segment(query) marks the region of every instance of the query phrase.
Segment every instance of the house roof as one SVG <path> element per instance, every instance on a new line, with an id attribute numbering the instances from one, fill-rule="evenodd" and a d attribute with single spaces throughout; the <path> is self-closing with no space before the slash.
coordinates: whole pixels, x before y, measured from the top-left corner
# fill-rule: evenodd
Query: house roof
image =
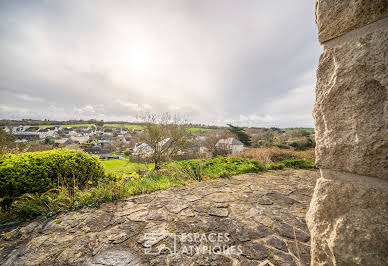
<path id="1" fill-rule="evenodd" d="M 222 144 L 233 145 L 242 145 L 244 144 L 240 141 L 232 137 L 225 139 L 220 139 L 217 143 L 216 145 Z"/>
<path id="2" fill-rule="evenodd" d="M 73 143 L 86 143 L 88 141 L 89 137 L 74 137 L 72 136 L 68 138 L 63 138 L 55 140 L 55 143 L 62 144 L 68 143 L 66 144 Z"/>
<path id="3" fill-rule="evenodd" d="M 69 139 L 65 138 L 60 138 L 62 139 L 58 139 L 53 142 L 60 144 L 63 144 Z"/>
<path id="4" fill-rule="evenodd" d="M 70 138 L 73 142 L 86 143 L 88 141 L 89 137 L 72 137 L 74 136 L 70 137 Z"/>
<path id="5" fill-rule="evenodd" d="M 39 127 L 31 126 L 27 128 L 26 131 L 30 131 L 30 132 L 34 131 L 38 131 L 40 128 Z"/>

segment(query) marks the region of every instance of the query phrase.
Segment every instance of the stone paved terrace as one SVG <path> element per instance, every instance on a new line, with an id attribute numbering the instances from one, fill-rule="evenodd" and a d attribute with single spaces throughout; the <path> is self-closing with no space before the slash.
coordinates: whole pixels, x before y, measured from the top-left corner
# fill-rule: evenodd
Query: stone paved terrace
<path id="1" fill-rule="evenodd" d="M 316 180 L 319 176 L 319 171 L 299 170 L 288 169 L 260 174 L 246 174 L 209 182 L 196 183 L 185 187 L 181 186 L 167 190 L 134 197 L 112 203 L 103 204 L 99 209 L 89 209 L 65 214 L 46 220 L 36 220 L 23 227 L 17 228 L 5 235 L 6 241 L 1 240 L 0 265 L 227 265 L 256 265 L 267 259 L 275 265 L 308 265 L 310 261 L 309 242 L 310 238 L 305 218 Z M 151 252 L 156 251 L 165 246 L 173 250 L 174 244 L 174 233 L 176 236 L 176 253 L 164 251 L 159 255 L 145 254 L 145 246 L 152 245 Z M 217 246 L 229 246 L 222 254 L 209 254 L 203 247 L 218 250 Z M 191 242 L 182 239 L 182 233 L 193 233 Z M 194 233 L 205 234 L 206 239 L 194 241 Z M 213 233 L 230 235 L 218 240 Z M 195 246 L 202 248 L 200 252 L 194 248 L 192 254 L 190 248 Z M 145 237 L 145 233 L 159 233 L 151 236 Z"/>

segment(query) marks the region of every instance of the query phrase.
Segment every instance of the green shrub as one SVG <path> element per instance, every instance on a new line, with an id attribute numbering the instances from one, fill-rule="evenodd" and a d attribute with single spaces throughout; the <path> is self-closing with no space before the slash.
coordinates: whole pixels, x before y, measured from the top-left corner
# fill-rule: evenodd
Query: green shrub
<path id="1" fill-rule="evenodd" d="M 172 175 L 177 174 L 179 179 L 180 178 L 186 180 L 194 180 L 200 182 L 202 181 L 203 174 L 202 170 L 203 166 L 201 162 L 201 160 L 187 160 L 185 161 L 181 161 L 178 163 L 172 164 L 168 167 Z"/>
<path id="2" fill-rule="evenodd" d="M 93 157 L 84 152 L 71 150 L 59 149 L 41 152 L 33 152 L 18 154 L 8 154 L 0 158 L 0 196 L 3 206 L 8 205 L 16 198 L 26 193 L 43 193 L 51 189 L 59 186 L 74 189 L 74 187 L 81 189 L 90 183 L 94 184 L 104 177 L 104 169 L 97 157 Z"/>
<path id="3" fill-rule="evenodd" d="M 310 148 L 314 148 L 316 144 L 314 139 L 310 137 L 305 137 L 305 138 L 295 142 L 293 142 L 289 145 L 297 150 L 305 150 Z"/>
<path id="4" fill-rule="evenodd" d="M 173 176 L 161 175 L 154 172 L 150 172 L 145 175 L 132 178 L 125 178 L 119 177 L 114 180 L 105 180 L 92 187 L 87 187 L 82 190 L 76 190 L 71 193 L 67 188 L 61 187 L 47 191 L 43 193 L 28 193 L 23 195 L 13 202 L 8 214 L 2 221 L 0 216 L 0 222 L 18 219 L 23 220 L 36 217 L 41 215 L 46 216 L 51 216 L 63 212 L 71 210 L 76 210 L 85 207 L 96 207 L 105 202 L 110 202 L 122 198 L 141 194 L 150 193 L 154 191 L 166 189 L 174 186 L 188 184 L 183 180 L 178 179 Z"/>
<path id="5" fill-rule="evenodd" d="M 275 146 L 281 149 L 290 149 L 290 146 L 283 144 L 276 144 Z"/>
<path id="6" fill-rule="evenodd" d="M 254 160 L 244 159 L 245 158 L 225 157 L 220 156 L 212 159 L 196 159 L 181 161 L 178 162 L 179 165 L 189 173 L 193 173 L 193 175 L 197 181 L 201 181 L 203 177 L 210 178 L 227 177 L 240 174 L 256 172 L 264 171 L 265 169 L 260 163 Z"/>
<path id="7" fill-rule="evenodd" d="M 284 167 L 299 169 L 304 169 L 315 168 L 315 167 L 314 163 L 307 160 L 299 159 L 292 159 L 288 160 L 285 160 L 281 162 L 286 166 Z"/>
<path id="8" fill-rule="evenodd" d="M 285 165 L 282 163 L 272 163 L 267 166 L 267 170 L 281 170 L 285 168 Z"/>
<path id="9" fill-rule="evenodd" d="M 308 160 L 304 159 L 288 159 L 290 160 L 285 160 L 275 163 L 269 165 L 268 170 L 274 170 L 286 168 L 303 169 L 309 169 L 316 168 L 316 167 L 313 161 Z"/>

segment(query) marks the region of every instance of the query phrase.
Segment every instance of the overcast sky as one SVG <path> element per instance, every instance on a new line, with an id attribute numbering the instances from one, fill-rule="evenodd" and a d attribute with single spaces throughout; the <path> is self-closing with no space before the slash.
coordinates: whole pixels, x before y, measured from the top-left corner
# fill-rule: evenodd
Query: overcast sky
<path id="1" fill-rule="evenodd" d="M 222 125 L 230 122 L 244 126 L 313 127 L 313 122 L 311 113 L 314 101 L 315 73 L 319 56 L 322 50 L 318 42 L 314 14 L 315 1 L 210 0 L 79 1 L 12 1 L 0 0 L 0 118 L 94 119 L 133 121 L 139 113 L 150 112 L 159 113 L 168 111 L 188 114 L 193 122 Z"/>

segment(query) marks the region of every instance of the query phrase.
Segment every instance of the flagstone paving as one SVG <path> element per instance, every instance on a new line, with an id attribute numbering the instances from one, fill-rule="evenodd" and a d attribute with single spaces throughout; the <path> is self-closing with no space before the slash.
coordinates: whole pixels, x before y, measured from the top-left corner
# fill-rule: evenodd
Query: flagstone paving
<path id="1" fill-rule="evenodd" d="M 245 174 L 215 181 L 196 183 L 186 186 L 180 186 L 146 195 L 141 195 L 110 203 L 103 204 L 100 208 L 88 209 L 64 214 L 45 220 L 40 219 L 6 233 L 0 243 L 0 265 L 258 265 L 266 259 L 275 265 L 310 265 L 309 232 L 305 221 L 305 217 L 319 171 L 287 169 L 259 174 Z"/>

